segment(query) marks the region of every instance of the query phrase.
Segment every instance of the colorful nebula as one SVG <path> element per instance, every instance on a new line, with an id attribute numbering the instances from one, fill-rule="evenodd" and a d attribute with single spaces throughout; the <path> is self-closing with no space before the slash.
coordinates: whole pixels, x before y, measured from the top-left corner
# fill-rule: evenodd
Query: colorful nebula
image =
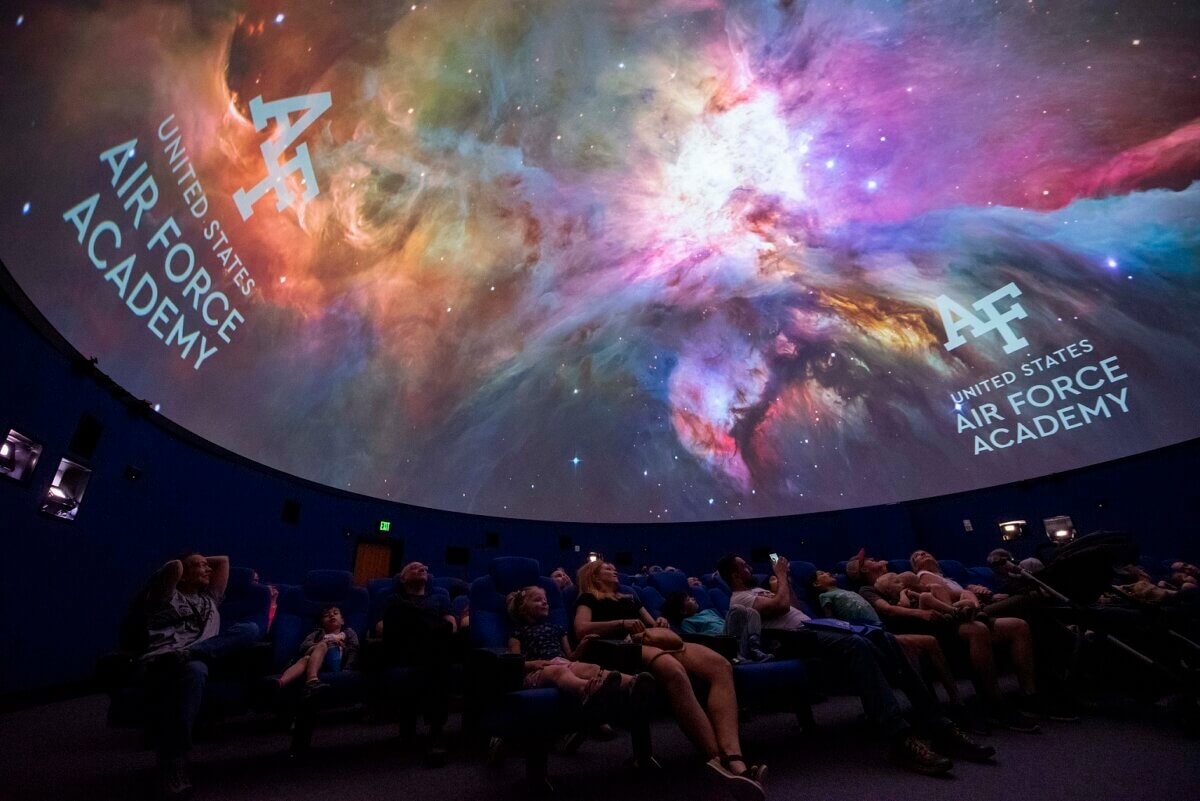
<path id="1" fill-rule="evenodd" d="M 271 466 L 343 489 L 431 507 L 508 517 L 615 522 L 658 522 L 787 514 L 890 502 L 986 486 L 1086 465 L 1198 436 L 1200 262 L 1200 7 L 1193 3 L 922 0 L 419 0 L 415 2 L 163 2 L 43 3 L 1 23 L 4 149 L 0 157 L 0 257 L 47 317 L 106 373 L 199 435 Z M 238 336 L 200 370 L 151 336 L 88 260 L 63 214 L 111 178 L 98 154 L 134 137 L 164 189 L 150 221 L 188 214 L 155 131 L 172 114 L 211 208 L 255 282 Z M 1039 380 L 1016 367 L 1086 339 L 1097 358 L 1115 356 L 1128 377 L 1127 412 L 996 452 L 975 453 L 951 393 L 1015 369 L 1017 390 Z M 333 104 L 304 137 L 320 192 L 280 212 L 266 200 L 243 222 L 230 198 L 265 170 L 248 102 L 329 91 Z M 947 295 L 966 306 L 1011 281 L 1019 287 L 1025 352 L 1011 356 L 982 337 L 951 351 L 935 299 Z M 149 226 L 126 233 L 131 247 L 149 248 Z"/>

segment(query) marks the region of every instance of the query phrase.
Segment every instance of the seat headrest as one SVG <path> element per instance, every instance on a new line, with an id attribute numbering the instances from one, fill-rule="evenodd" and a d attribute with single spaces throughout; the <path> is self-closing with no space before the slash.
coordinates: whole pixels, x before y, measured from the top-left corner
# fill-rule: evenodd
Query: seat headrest
<path id="1" fill-rule="evenodd" d="M 308 573 L 303 586 L 305 595 L 310 599 L 331 602 L 335 602 L 345 599 L 352 587 L 352 576 L 349 571 L 333 570 L 313 570 Z"/>
<path id="2" fill-rule="evenodd" d="M 253 583 L 255 571 L 253 569 L 245 567 L 230 567 L 226 593 L 243 591 Z"/>
<path id="3" fill-rule="evenodd" d="M 507 593 L 524 587 L 538 584 L 541 571 L 539 562 L 535 559 L 520 557 L 498 557 L 493 560 L 489 569 L 489 575 L 493 578 L 497 590 L 502 593 Z"/>
<path id="4" fill-rule="evenodd" d="M 816 567 L 813 563 L 805 561 L 791 561 L 789 567 L 789 571 L 797 590 L 807 591 L 817 571 Z"/>
<path id="5" fill-rule="evenodd" d="M 675 572 L 663 571 L 649 576 L 649 585 L 656 589 L 665 598 L 673 592 L 688 592 L 688 583 L 686 574 Z"/>

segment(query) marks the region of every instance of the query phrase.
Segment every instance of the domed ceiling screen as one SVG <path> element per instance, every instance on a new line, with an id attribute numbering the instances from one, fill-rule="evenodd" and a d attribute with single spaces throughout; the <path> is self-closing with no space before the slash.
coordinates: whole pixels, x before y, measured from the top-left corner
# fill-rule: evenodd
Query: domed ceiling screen
<path id="1" fill-rule="evenodd" d="M 1157 2 L 749 0 L 485 0 L 31 3 L 2 20 L 0 258 L 52 323 L 105 373 L 199 435 L 269 465 L 343 489 L 432 507 L 513 517 L 650 522 L 775 515 L 897 501 L 1018 480 L 1127 455 L 1200 435 L 1200 270 L 1200 4 Z"/>

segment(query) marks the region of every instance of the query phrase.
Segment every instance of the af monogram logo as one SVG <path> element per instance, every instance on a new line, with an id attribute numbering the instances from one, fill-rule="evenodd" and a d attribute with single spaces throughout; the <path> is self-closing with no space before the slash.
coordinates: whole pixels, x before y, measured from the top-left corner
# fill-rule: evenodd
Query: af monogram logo
<path id="1" fill-rule="evenodd" d="M 259 96 L 250 101 L 251 116 L 256 130 L 262 132 L 273 119 L 276 126 L 275 134 L 263 142 L 260 147 L 268 174 L 248 192 L 242 187 L 232 196 L 243 220 L 248 220 L 254 212 L 253 205 L 271 190 L 277 195 L 277 210 L 282 211 L 294 202 L 293 194 L 287 185 L 287 177 L 299 173 L 304 187 L 302 198 L 305 202 L 317 196 L 320 192 L 306 143 L 295 148 L 295 156 L 283 164 L 279 160 L 312 123 L 331 107 L 331 96 L 329 91 L 266 102 Z M 302 115 L 294 124 L 290 116 L 301 111 Z"/>
<path id="2" fill-rule="evenodd" d="M 1008 354 L 1028 347 L 1029 343 L 1025 338 L 1016 335 L 1009 323 L 1014 320 L 1027 318 L 1027 313 L 1019 303 L 1014 302 L 1004 311 L 997 310 L 996 303 L 1004 298 L 1015 298 L 1021 296 L 1021 290 L 1011 282 L 971 304 L 981 317 L 976 315 L 946 295 L 939 296 L 936 301 L 947 336 L 944 348 L 952 350 L 967 343 L 962 333 L 969 326 L 971 337 L 978 338 L 992 331 L 998 331 L 1004 342 L 1004 352 Z"/>

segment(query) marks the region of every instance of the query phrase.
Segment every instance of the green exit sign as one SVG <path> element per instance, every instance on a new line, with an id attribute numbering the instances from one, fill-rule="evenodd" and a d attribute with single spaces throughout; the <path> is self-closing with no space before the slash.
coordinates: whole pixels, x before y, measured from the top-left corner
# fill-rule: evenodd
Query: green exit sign
<path id="1" fill-rule="evenodd" d="M 389 532 L 391 527 L 390 521 L 379 521 L 379 532 Z"/>

